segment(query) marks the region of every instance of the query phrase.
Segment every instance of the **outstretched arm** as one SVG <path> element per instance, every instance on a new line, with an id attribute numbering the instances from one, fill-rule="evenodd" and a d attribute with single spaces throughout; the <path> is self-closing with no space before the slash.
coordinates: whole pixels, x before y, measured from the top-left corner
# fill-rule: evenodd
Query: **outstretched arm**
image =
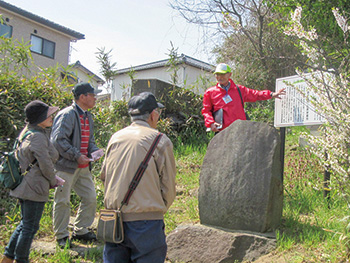
<path id="1" fill-rule="evenodd" d="M 276 100 L 276 98 L 281 99 L 282 97 L 280 96 L 285 95 L 286 95 L 286 93 L 285 88 L 280 89 L 278 92 L 272 92 L 271 94 L 271 98 L 275 98 Z"/>

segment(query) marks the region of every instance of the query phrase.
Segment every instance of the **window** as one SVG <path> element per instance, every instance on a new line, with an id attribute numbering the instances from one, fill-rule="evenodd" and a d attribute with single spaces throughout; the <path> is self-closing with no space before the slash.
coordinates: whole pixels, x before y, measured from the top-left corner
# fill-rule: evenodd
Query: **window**
<path id="1" fill-rule="evenodd" d="M 0 36 L 6 37 L 7 38 L 11 38 L 12 36 L 12 26 L 11 26 L 4 24 L 0 24 Z"/>
<path id="2" fill-rule="evenodd" d="M 52 58 L 54 58 L 55 50 L 55 43 L 53 42 L 40 37 L 34 36 L 36 35 L 31 35 L 31 46 L 30 50 L 36 53 Z"/>

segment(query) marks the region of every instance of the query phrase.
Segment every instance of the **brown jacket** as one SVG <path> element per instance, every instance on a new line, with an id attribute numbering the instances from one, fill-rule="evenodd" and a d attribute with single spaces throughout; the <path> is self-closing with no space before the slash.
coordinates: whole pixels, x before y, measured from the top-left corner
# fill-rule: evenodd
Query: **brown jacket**
<path id="1" fill-rule="evenodd" d="M 115 209 L 119 208 L 131 181 L 135 173 L 158 133 L 158 131 L 150 127 L 147 122 L 141 121 L 135 121 L 129 126 L 115 133 L 109 141 L 104 162 L 102 167 L 101 178 L 105 183 L 105 207 L 109 209 Z M 175 185 L 175 178 L 176 172 L 175 161 L 173 153 L 173 146 L 169 138 L 165 135 L 163 135 L 149 162 L 141 180 L 130 199 L 129 204 L 122 207 L 123 217 L 123 221 L 152 220 L 159 220 L 163 219 L 164 214 L 173 202 L 176 196 Z"/>
<path id="2" fill-rule="evenodd" d="M 59 156 L 57 151 L 49 139 L 49 130 L 47 130 L 35 125 L 27 125 L 21 133 L 19 137 L 21 138 L 27 130 L 35 130 L 35 132 L 27 136 L 20 145 L 17 154 L 22 171 L 23 173 L 30 163 L 36 158 L 37 162 L 24 177 L 20 185 L 10 192 L 10 195 L 24 200 L 28 200 L 40 202 L 47 202 L 48 200 L 50 186 L 54 186 L 56 182 L 53 163 L 57 160 Z"/>

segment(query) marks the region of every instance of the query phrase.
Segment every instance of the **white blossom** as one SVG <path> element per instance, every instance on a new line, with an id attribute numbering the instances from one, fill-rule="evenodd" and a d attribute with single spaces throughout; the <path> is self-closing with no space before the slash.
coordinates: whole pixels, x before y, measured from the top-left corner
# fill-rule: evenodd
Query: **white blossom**
<path id="1" fill-rule="evenodd" d="M 318 38 L 318 36 L 315 29 L 314 28 L 309 31 L 306 31 L 303 27 L 300 21 L 301 19 L 302 8 L 300 6 L 296 8 L 296 9 L 291 15 L 291 25 L 285 29 L 284 33 L 291 36 L 296 36 L 301 39 L 304 38 L 310 41 L 314 40 Z"/>
<path id="2" fill-rule="evenodd" d="M 228 25 L 232 27 L 235 31 L 240 31 L 242 28 L 241 24 L 236 20 L 231 17 L 233 16 L 231 16 L 227 13 L 223 13 L 224 20 L 225 21 L 221 22 L 223 28 L 225 29 L 228 28 Z M 227 27 L 223 27 L 224 25 Z"/>
<path id="3" fill-rule="evenodd" d="M 321 164 L 332 172 L 332 182 L 344 197 L 348 198 L 350 204 L 350 105 L 350 92 L 349 73 L 342 69 L 342 64 L 335 70 L 330 70 L 326 73 L 319 70 L 311 70 L 308 72 L 297 71 L 298 75 L 303 78 L 308 86 L 317 96 L 310 98 L 310 103 L 316 108 L 318 113 L 326 118 L 326 123 L 320 129 L 320 136 L 315 136 L 308 134 L 304 134 L 307 138 L 312 146 L 310 150 L 318 157 Z M 313 47 L 313 41 L 317 39 L 317 34 L 315 30 L 306 31 L 301 24 L 301 16 L 302 10 L 299 6 L 291 15 L 291 22 L 289 27 L 285 31 L 286 35 L 297 36 L 300 40 L 300 46 L 303 52 L 308 58 L 310 63 L 314 64 L 325 60 L 323 53 Z M 345 33 L 349 31 L 348 20 L 340 15 L 339 9 L 333 9 L 334 16 L 339 26 Z M 345 73 L 336 75 L 336 72 L 343 72 Z M 328 158 L 325 158 L 325 153 L 327 153 Z"/>
<path id="4" fill-rule="evenodd" d="M 337 8 L 333 8 L 332 11 L 335 18 L 339 26 L 342 30 L 345 33 L 350 30 L 350 26 L 349 28 L 348 23 L 347 19 L 345 19 L 341 14 L 340 16 L 339 9 Z"/>

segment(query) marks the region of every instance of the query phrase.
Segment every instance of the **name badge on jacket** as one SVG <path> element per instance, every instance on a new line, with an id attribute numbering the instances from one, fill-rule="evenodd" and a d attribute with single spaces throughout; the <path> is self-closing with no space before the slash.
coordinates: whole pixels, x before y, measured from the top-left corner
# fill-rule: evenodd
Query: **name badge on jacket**
<path id="1" fill-rule="evenodd" d="M 232 101 L 232 99 L 227 93 L 223 98 L 223 99 L 225 103 L 226 104 Z"/>

